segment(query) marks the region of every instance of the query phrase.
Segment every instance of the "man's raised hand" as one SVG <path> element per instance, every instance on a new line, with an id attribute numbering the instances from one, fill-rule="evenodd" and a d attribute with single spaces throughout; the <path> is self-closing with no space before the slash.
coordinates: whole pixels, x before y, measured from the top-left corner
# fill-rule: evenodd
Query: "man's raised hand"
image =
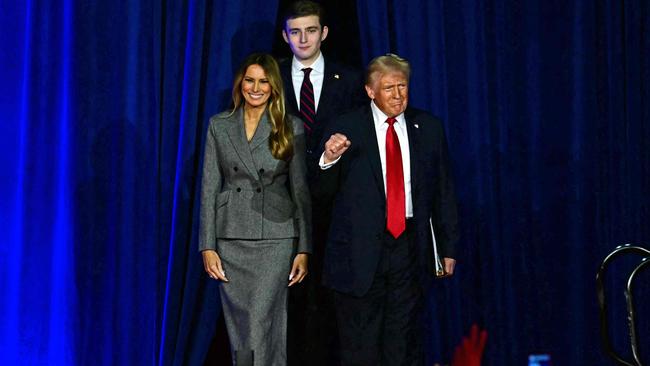
<path id="1" fill-rule="evenodd" d="M 324 163 L 328 164 L 336 160 L 348 149 L 351 144 L 350 140 L 348 140 L 346 136 L 337 132 L 336 134 L 330 136 L 329 140 L 325 144 L 324 159 Z"/>

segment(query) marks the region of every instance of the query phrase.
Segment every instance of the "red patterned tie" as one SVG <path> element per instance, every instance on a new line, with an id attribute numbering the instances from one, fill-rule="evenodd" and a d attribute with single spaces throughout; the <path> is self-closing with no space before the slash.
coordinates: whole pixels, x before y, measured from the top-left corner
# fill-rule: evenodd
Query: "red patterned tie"
<path id="1" fill-rule="evenodd" d="M 303 120 L 305 128 L 307 133 L 311 133 L 314 126 L 316 111 L 315 106 L 313 86 L 310 80 L 309 76 L 313 68 L 305 68 L 301 70 L 304 72 L 304 77 L 301 88 L 300 93 L 300 106 L 299 110 Z"/>
<path id="2" fill-rule="evenodd" d="M 398 238 L 404 231 L 406 226 L 406 219 L 404 179 L 402 157 L 398 137 L 394 128 L 395 118 L 391 117 L 386 120 L 389 125 L 386 134 L 386 181 L 387 203 L 387 229 L 394 238 Z"/>

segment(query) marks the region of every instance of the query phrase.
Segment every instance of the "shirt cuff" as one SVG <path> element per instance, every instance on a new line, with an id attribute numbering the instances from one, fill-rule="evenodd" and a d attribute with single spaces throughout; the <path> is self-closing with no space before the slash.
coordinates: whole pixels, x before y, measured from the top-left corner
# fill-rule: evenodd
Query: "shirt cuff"
<path id="1" fill-rule="evenodd" d="M 320 158 L 319 163 L 321 170 L 325 170 L 328 169 L 334 165 L 340 160 L 341 156 L 340 156 L 335 160 L 329 163 L 325 163 L 324 160 L 324 153 L 323 153 Z"/>

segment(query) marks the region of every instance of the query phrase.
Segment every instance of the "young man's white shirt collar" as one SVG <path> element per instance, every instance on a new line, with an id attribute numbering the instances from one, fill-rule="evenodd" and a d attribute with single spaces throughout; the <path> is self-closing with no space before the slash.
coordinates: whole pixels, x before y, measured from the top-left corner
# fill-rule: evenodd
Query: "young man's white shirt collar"
<path id="1" fill-rule="evenodd" d="M 304 77 L 304 72 L 301 70 L 307 67 L 313 68 L 310 74 L 310 80 L 312 84 L 314 93 L 314 99 L 316 110 L 317 112 L 324 79 L 325 61 L 322 52 L 319 52 L 319 55 L 312 65 L 308 66 L 304 66 L 294 55 L 292 61 L 292 70 L 291 68 L 292 81 L 295 96 L 298 107 L 300 110 L 300 93 Z"/>

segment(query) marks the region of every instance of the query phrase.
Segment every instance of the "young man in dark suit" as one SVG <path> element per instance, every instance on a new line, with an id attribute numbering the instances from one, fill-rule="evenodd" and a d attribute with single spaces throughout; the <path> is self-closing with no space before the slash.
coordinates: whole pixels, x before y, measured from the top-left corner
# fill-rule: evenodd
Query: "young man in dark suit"
<path id="1" fill-rule="evenodd" d="M 309 136 L 307 149 L 313 153 L 318 149 L 324 126 L 328 120 L 365 103 L 367 98 L 363 90 L 363 78 L 360 72 L 325 57 L 321 51 L 321 43 L 326 40 L 329 30 L 324 23 L 324 9 L 318 4 L 311 1 L 297 1 L 291 5 L 285 14 L 282 35 L 293 53 L 293 57 L 280 63 L 280 67 L 285 90 L 287 112 L 294 114 L 302 118 Z"/>
<path id="2" fill-rule="evenodd" d="M 312 183 L 318 170 L 318 146 L 322 138 L 323 131 L 328 121 L 369 101 L 363 90 L 363 82 L 361 73 L 349 67 L 337 63 L 330 58 L 326 58 L 321 51 L 321 44 L 327 37 L 329 30 L 324 23 L 324 11 L 320 4 L 310 1 L 298 1 L 291 4 L 285 13 L 282 34 L 293 54 L 292 58 L 280 63 L 280 68 L 285 90 L 286 110 L 302 119 L 305 127 L 308 171 L 308 180 Z M 312 206 L 313 218 L 313 244 L 314 250 L 310 263 L 310 275 L 304 284 L 291 290 L 289 302 L 289 330 L 288 348 L 289 365 L 332 365 L 338 363 L 338 353 L 336 321 L 330 300 L 325 288 L 320 285 L 324 247 L 330 220 L 331 203 L 322 201 L 314 201 Z"/>
<path id="3" fill-rule="evenodd" d="M 318 181 L 312 195 L 334 200 L 331 226 L 327 242 L 322 276 L 324 285 L 332 289 L 340 336 L 342 365 L 422 365 L 423 359 L 419 322 L 427 280 L 433 272 L 432 229 L 435 234 L 439 252 L 447 274 L 453 274 L 455 265 L 454 245 L 457 240 L 457 211 L 446 141 L 441 122 L 429 113 L 408 107 L 408 86 L 410 67 L 407 61 L 395 55 L 376 57 L 368 66 L 365 89 L 372 102 L 367 105 L 338 118 L 331 123 L 325 134 Z"/>

